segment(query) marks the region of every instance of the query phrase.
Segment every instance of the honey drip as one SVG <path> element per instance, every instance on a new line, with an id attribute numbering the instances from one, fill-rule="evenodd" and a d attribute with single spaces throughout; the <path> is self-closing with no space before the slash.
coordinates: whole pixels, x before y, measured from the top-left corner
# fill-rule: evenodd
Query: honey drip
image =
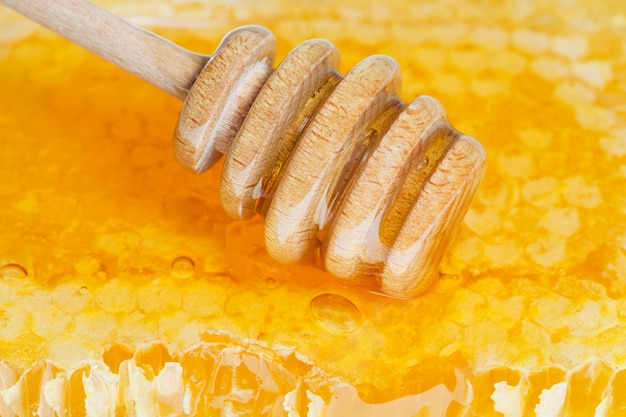
<path id="1" fill-rule="evenodd" d="M 454 130 L 448 122 L 442 106 L 434 99 L 422 95 L 406 105 L 398 97 L 400 76 L 397 64 L 389 57 L 378 55 L 363 59 L 343 78 L 336 71 L 340 53 L 326 40 L 314 39 L 297 46 L 272 72 L 271 67 L 276 41 L 268 30 L 255 26 L 246 26 L 229 33 L 190 89 L 181 113 L 175 136 L 175 150 L 180 163 L 196 172 L 205 171 L 226 153 L 220 192 L 223 207 L 233 218 L 248 219 L 256 212 L 265 216 L 265 240 L 268 253 L 276 260 L 289 263 L 316 260 L 332 274 L 343 279 L 376 282 L 384 293 L 401 298 L 414 296 L 425 290 L 437 275 L 437 268 L 446 247 L 463 217 L 482 177 L 485 166 L 485 152 L 477 141 Z"/>

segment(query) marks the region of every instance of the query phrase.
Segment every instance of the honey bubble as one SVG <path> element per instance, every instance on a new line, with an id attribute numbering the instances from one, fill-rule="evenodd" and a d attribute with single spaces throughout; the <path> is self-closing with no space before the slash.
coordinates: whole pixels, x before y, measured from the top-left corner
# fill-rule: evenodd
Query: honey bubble
<path id="1" fill-rule="evenodd" d="M 353 302 L 341 295 L 326 293 L 317 296 L 310 302 L 310 311 L 315 322 L 322 327 L 332 332 L 339 333 L 351 333 L 359 329 L 362 324 L 362 315 L 359 309 Z"/>
<path id="2" fill-rule="evenodd" d="M 0 279 L 5 280 L 13 281 L 17 280 L 21 280 L 27 277 L 28 275 L 27 269 L 18 264 L 13 263 L 9 263 L 4 265 L 0 267 Z"/>
<path id="3" fill-rule="evenodd" d="M 171 264 L 171 274 L 174 278 L 179 279 L 187 279 L 192 277 L 194 273 L 195 268 L 195 264 L 192 259 L 187 257 L 181 256 L 173 260 Z"/>

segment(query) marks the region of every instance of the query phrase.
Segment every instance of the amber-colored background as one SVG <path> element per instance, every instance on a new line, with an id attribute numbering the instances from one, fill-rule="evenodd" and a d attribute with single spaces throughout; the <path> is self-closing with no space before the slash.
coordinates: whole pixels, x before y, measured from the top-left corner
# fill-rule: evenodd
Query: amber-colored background
<path id="1" fill-rule="evenodd" d="M 274 345 L 290 345 L 324 371 L 356 386 L 361 397 L 371 402 L 387 401 L 427 390 L 454 377 L 454 369 L 462 369 L 475 394 L 468 404 L 481 415 L 500 415 L 511 397 L 528 416 L 540 401 L 540 393 L 561 383 L 565 389 L 561 403 L 565 414 L 590 415 L 597 409 L 616 413 L 623 399 L 626 334 L 626 6 L 620 1 L 518 1 L 358 2 L 339 1 L 261 2 L 101 2 L 105 7 L 196 51 L 211 53 L 225 32 L 243 23 L 264 24 L 277 34 L 280 57 L 306 38 L 325 37 L 342 50 L 342 73 L 368 54 L 383 53 L 393 56 L 403 69 L 403 100 L 427 93 L 441 100 L 456 128 L 480 139 L 488 151 L 489 166 L 486 178 L 443 265 L 441 280 L 425 295 L 407 302 L 382 298 L 344 284 L 309 266 L 281 266 L 269 260 L 263 249 L 262 220 L 239 222 L 228 219 L 219 207 L 217 195 L 219 167 L 198 177 L 181 170 L 171 152 L 171 136 L 181 103 L 5 10 L 0 10 L 0 359 L 21 372 L 45 358 L 61 369 L 73 369 L 82 361 L 99 361 L 106 346 L 119 344 L 135 350 L 158 340 L 174 352 L 184 352 L 213 330 Z M 355 304 L 336 304 L 334 314 L 316 311 L 310 300 L 323 294 L 338 294 Z"/>

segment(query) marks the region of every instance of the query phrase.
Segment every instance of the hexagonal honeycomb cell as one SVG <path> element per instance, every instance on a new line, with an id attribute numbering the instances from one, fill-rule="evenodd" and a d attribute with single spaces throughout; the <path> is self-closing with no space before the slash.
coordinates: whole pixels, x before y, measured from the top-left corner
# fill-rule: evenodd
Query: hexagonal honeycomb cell
<path id="1" fill-rule="evenodd" d="M 402 99 L 425 94 L 440 99 L 455 127 L 481 140 L 488 152 L 488 172 L 455 240 L 441 264 L 441 277 L 427 293 L 410 300 L 389 299 L 340 282 L 312 265 L 277 265 L 265 253 L 261 220 L 232 221 L 219 206 L 219 167 L 197 177 L 178 166 L 171 150 L 172 135 L 181 103 L 1 7 L 0 17 L 0 416 L 186 416 L 190 415 L 309 416 L 380 415 L 391 416 L 621 416 L 626 411 L 626 191 L 626 6 L 618 1 L 573 0 L 568 2 L 391 1 L 209 2 L 99 0 L 99 4 L 192 50 L 210 54 L 227 31 L 245 23 L 264 24 L 277 35 L 280 59 L 301 41 L 318 36 L 332 41 L 342 53 L 342 74 L 367 55 L 386 53 L 399 61 L 403 76 Z"/>

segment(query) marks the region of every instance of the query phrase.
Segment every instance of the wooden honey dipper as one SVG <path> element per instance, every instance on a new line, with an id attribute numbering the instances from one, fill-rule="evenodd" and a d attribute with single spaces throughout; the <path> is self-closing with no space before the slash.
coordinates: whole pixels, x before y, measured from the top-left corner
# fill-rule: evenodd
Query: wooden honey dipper
<path id="1" fill-rule="evenodd" d="M 363 59 L 344 78 L 336 72 L 339 52 L 326 40 L 314 39 L 297 46 L 273 71 L 271 67 L 276 47 L 275 37 L 265 28 L 247 25 L 228 33 L 213 56 L 195 54 L 119 18 L 84 0 L 0 0 L 6 5 L 176 97 L 185 100 L 175 133 L 174 150 L 181 164 L 197 173 L 207 169 L 226 153 L 221 182 L 221 200 L 225 211 L 236 218 L 247 219 L 257 212 L 265 215 L 266 248 L 272 257 L 284 263 L 318 259 L 324 268 L 337 277 L 353 280 L 374 278 L 384 293 L 396 297 L 411 297 L 425 290 L 436 277 L 442 255 L 467 210 L 485 170 L 486 152 L 477 140 L 453 130 L 440 103 L 424 95 L 405 105 L 397 96 L 400 82 L 399 67 L 391 58 L 379 55 Z"/>

